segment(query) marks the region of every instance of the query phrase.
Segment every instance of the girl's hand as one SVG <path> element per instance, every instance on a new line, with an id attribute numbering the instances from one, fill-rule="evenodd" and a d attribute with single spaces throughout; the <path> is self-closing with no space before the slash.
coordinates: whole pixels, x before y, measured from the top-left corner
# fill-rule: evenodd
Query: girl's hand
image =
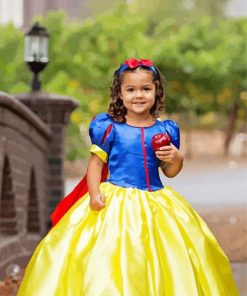
<path id="1" fill-rule="evenodd" d="M 183 159 L 183 157 L 179 150 L 171 143 L 170 145 L 160 147 L 160 149 L 156 151 L 155 152 L 157 158 L 166 163 L 168 163 L 172 164 L 181 162 Z"/>
<path id="2" fill-rule="evenodd" d="M 96 194 L 95 196 L 91 197 L 90 198 L 90 205 L 91 209 L 98 211 L 99 211 L 105 207 L 106 205 L 105 200 L 106 202 L 106 198 L 104 194 L 100 193 Z"/>

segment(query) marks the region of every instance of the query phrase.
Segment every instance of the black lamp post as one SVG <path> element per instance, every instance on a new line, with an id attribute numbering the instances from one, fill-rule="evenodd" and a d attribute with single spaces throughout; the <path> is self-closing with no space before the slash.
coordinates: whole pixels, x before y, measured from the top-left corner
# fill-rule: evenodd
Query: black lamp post
<path id="1" fill-rule="evenodd" d="M 44 27 L 40 26 L 39 23 L 35 23 L 30 30 L 30 31 L 25 34 L 25 49 L 24 60 L 28 65 L 30 69 L 33 73 L 32 87 L 32 91 L 37 91 L 41 89 L 41 83 L 38 77 L 39 72 L 40 72 L 45 68 L 49 61 L 49 47 L 48 49 L 49 41 L 49 35 L 47 31 Z"/>

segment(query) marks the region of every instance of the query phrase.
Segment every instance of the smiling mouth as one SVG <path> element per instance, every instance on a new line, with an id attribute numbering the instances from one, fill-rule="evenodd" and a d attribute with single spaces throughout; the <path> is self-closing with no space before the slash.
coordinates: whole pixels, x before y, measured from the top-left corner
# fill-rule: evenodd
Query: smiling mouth
<path id="1" fill-rule="evenodd" d="M 146 103 L 144 102 L 136 102 L 132 104 L 136 105 L 142 105 Z"/>

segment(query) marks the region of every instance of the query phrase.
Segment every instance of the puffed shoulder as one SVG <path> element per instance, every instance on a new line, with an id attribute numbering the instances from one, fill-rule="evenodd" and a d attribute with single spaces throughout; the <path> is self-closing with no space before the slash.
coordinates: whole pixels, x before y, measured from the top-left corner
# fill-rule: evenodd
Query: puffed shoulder
<path id="1" fill-rule="evenodd" d="M 92 118 L 89 128 L 89 133 L 92 143 L 97 145 L 99 146 L 101 145 L 104 138 L 105 134 L 110 132 L 109 129 L 109 128 L 113 123 L 113 119 L 106 113 L 101 113 Z"/>
<path id="2" fill-rule="evenodd" d="M 108 113 L 104 112 L 102 113 L 100 113 L 94 116 L 92 120 L 92 121 L 103 120 L 108 120 L 112 122 L 113 122 L 113 120 Z"/>
<path id="3" fill-rule="evenodd" d="M 169 135 L 170 135 L 172 144 L 178 148 L 179 150 L 180 144 L 180 131 L 179 127 L 177 123 L 171 120 L 166 120 L 164 121 L 163 121 L 166 130 Z"/>

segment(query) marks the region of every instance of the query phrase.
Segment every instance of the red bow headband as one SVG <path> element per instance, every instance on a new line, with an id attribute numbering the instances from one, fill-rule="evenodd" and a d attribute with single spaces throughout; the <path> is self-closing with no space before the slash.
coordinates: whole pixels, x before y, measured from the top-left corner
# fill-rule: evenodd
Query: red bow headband
<path id="1" fill-rule="evenodd" d="M 150 69 L 154 74 L 157 79 L 158 77 L 158 72 L 156 68 L 154 66 L 152 61 L 150 60 L 144 59 L 140 59 L 130 58 L 132 59 L 125 60 L 125 61 L 120 67 L 118 71 L 118 75 L 120 76 L 122 72 L 126 70 L 127 69 L 134 69 L 140 66 L 146 68 Z"/>

